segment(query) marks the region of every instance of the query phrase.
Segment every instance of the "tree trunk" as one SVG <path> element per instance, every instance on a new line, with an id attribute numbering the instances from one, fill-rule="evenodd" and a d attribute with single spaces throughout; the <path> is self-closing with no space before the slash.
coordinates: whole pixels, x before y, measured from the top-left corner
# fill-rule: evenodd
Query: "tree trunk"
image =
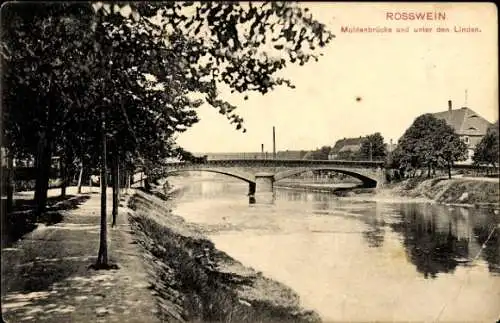
<path id="1" fill-rule="evenodd" d="M 124 179 L 125 171 L 120 168 L 119 169 L 119 195 L 123 194 L 124 183 Z"/>
<path id="2" fill-rule="evenodd" d="M 61 197 L 63 197 L 63 199 L 66 195 L 67 181 L 67 161 L 66 157 L 61 156 L 60 161 L 60 167 L 61 187 Z"/>
<path id="3" fill-rule="evenodd" d="M 35 187 L 35 203 L 36 207 L 35 214 L 36 219 L 46 210 L 47 196 L 51 164 L 52 152 L 52 126 L 53 112 L 51 86 L 52 81 L 49 77 L 49 90 L 47 94 L 47 112 L 45 126 L 41 135 L 38 146 L 38 152 L 37 175 Z"/>
<path id="4" fill-rule="evenodd" d="M 101 122 L 102 140 L 101 163 L 100 175 L 101 187 L 101 211 L 100 234 L 100 242 L 96 267 L 108 266 L 107 245 L 107 228 L 106 205 L 106 191 L 107 187 L 106 160 L 106 136 L 104 116 L 104 112 L 101 112 Z"/>
<path id="5" fill-rule="evenodd" d="M 448 175 L 449 179 L 453 178 L 451 176 L 451 166 L 452 168 L 451 162 L 448 162 Z"/>
<path id="6" fill-rule="evenodd" d="M 83 171 L 83 164 L 84 163 L 80 162 L 80 168 L 78 180 L 77 189 L 77 193 L 80 194 L 81 194 L 82 183 Z"/>
<path id="7" fill-rule="evenodd" d="M 431 167 L 429 163 L 428 168 L 427 177 L 430 178 L 431 176 Z"/>
<path id="8" fill-rule="evenodd" d="M 52 155 L 50 147 L 50 143 L 46 142 L 42 142 L 41 153 L 37 167 L 37 174 L 35 192 L 35 198 L 36 210 L 35 215 L 37 219 L 45 210 L 47 202 L 47 196 L 49 185 L 49 179 L 51 164 L 51 159 Z"/>
<path id="9" fill-rule="evenodd" d="M 7 197 L 6 204 L 6 212 L 8 215 L 11 211 L 12 213 L 13 204 L 14 182 L 14 173 L 13 158 L 12 156 L 8 156 L 7 166 L 6 187 L 7 192 L 6 193 Z"/>
<path id="10" fill-rule="evenodd" d="M 126 170 L 121 170 L 123 169 L 119 168 L 119 185 L 120 191 L 119 189 L 119 194 L 123 194 L 124 191 L 123 190 L 125 186 L 126 180 Z"/>
<path id="11" fill-rule="evenodd" d="M 145 169 L 144 172 L 144 181 L 143 179 L 144 188 L 146 192 L 150 192 L 151 190 L 150 179 L 148 169 Z"/>
<path id="12" fill-rule="evenodd" d="M 121 173 L 123 171 L 121 170 L 119 160 L 117 160 L 116 163 L 116 168 L 117 176 L 116 174 L 117 180 L 117 188 L 118 200 L 120 196 L 121 179 L 122 175 Z"/>
<path id="13" fill-rule="evenodd" d="M 112 216 L 112 226 L 114 227 L 116 224 L 116 218 L 118 214 L 119 192 L 119 163 L 118 158 L 115 153 L 114 159 L 113 157 L 112 176 L 113 191 Z"/>
<path id="14" fill-rule="evenodd" d="M 42 161 L 44 158 L 43 153 L 44 155 L 45 149 L 45 136 L 43 133 L 40 139 L 39 137 L 39 139 L 37 147 L 37 152 L 35 158 L 35 167 L 37 171 L 36 173 L 35 184 L 34 200 L 36 206 L 40 198 L 42 190 Z"/>
<path id="15" fill-rule="evenodd" d="M 130 193 L 129 192 L 130 187 L 131 189 L 131 176 L 132 176 L 134 175 L 130 175 L 129 169 L 128 171 L 127 169 L 126 186 L 126 194 Z"/>

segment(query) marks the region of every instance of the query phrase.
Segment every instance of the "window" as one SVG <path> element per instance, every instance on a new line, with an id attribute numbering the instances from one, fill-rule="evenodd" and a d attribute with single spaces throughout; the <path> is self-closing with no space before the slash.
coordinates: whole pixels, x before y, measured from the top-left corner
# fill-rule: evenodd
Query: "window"
<path id="1" fill-rule="evenodd" d="M 477 128 L 473 127 L 469 127 L 468 130 L 475 131 L 477 131 Z"/>
<path id="2" fill-rule="evenodd" d="M 469 137 L 468 136 L 464 136 L 462 139 L 464 143 L 469 144 Z"/>

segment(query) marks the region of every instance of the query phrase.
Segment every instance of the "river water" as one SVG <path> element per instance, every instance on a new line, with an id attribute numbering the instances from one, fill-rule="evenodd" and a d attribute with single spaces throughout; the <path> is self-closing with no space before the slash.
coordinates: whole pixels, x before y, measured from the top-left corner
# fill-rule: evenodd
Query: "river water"
<path id="1" fill-rule="evenodd" d="M 363 201 L 336 197 L 332 194 L 307 192 L 287 189 L 276 189 L 274 202 L 270 204 L 249 204 L 248 184 L 216 176 L 173 178 L 170 183 L 183 186 L 175 200 L 174 213 L 203 226 L 216 246 L 244 264 L 262 272 L 266 276 L 286 284 L 299 294 L 303 307 L 317 311 L 324 321 L 450 321 L 493 322 L 500 318 L 500 229 L 495 229 L 487 244 L 482 247 L 491 232 L 500 222 L 500 217 L 491 210 L 479 210 L 420 203 Z"/>

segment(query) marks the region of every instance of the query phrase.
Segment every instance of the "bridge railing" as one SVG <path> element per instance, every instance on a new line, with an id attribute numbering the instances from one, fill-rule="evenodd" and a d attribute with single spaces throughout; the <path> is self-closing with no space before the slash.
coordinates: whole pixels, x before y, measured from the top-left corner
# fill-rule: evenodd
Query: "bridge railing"
<path id="1" fill-rule="evenodd" d="M 375 168 L 382 167 L 385 163 L 382 161 L 361 161 L 339 160 L 310 160 L 288 159 L 231 159 L 233 160 L 225 159 L 220 160 L 208 160 L 200 163 L 178 162 L 166 163 L 167 167 L 177 168 L 197 166 L 203 165 L 210 166 L 229 166 L 233 165 L 242 166 L 287 166 L 304 167 L 318 165 L 353 167 L 362 167 Z"/>

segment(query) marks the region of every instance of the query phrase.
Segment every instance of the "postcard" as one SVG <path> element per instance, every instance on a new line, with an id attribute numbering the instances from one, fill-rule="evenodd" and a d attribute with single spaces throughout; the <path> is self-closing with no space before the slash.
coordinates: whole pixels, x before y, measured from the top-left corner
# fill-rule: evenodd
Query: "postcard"
<path id="1" fill-rule="evenodd" d="M 498 11 L 495 3 L 451 2 L 241 2 L 8 2 L 2 5 L 2 170 L 2 248 L 1 309 L 3 322 L 489 322 L 500 321 L 500 239 L 498 87 Z"/>

